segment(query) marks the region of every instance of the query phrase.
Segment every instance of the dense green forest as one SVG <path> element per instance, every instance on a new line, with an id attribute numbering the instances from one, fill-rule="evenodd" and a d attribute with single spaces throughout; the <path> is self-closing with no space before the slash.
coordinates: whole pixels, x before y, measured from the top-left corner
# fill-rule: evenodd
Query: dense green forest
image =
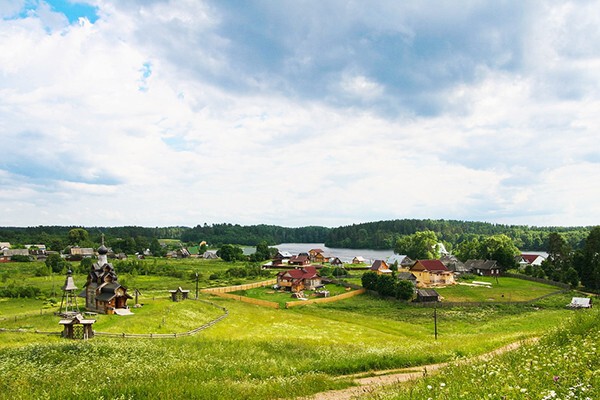
<path id="1" fill-rule="evenodd" d="M 217 224 L 211 225 L 203 224 L 187 230 L 182 234 L 181 239 L 185 242 L 198 242 L 203 240 L 212 243 L 228 243 L 254 246 L 264 241 L 271 245 L 282 243 L 322 243 L 326 241 L 330 228 L 311 226 L 296 228 L 291 228 L 269 225 L 259 225 L 245 226 L 229 224 Z"/>
<path id="2" fill-rule="evenodd" d="M 585 239 L 590 231 L 591 227 L 532 227 L 516 225 L 505 225 L 480 222 L 448 220 L 435 220 L 403 219 L 355 224 L 331 229 L 325 242 L 326 247 L 385 249 L 392 249 L 399 238 L 403 236 L 426 230 L 433 231 L 439 240 L 443 241 L 450 248 L 473 237 L 504 234 L 511 238 L 516 246 L 522 250 L 528 250 L 545 251 L 548 246 L 548 237 L 550 233 L 559 233 L 573 249 L 582 248 Z"/>
<path id="3" fill-rule="evenodd" d="M 324 243 L 329 247 L 383 249 L 393 249 L 398 239 L 404 236 L 427 230 L 433 231 L 439 240 L 443 241 L 450 248 L 479 236 L 504 234 L 511 238 L 516 247 L 523 250 L 547 250 L 549 233 L 559 233 L 573 249 L 581 248 L 591 228 L 587 227 L 534 227 L 465 221 L 405 219 L 364 223 L 332 228 L 313 226 L 292 228 L 270 225 L 259 225 L 243 226 L 236 224 L 226 224 L 198 225 L 194 227 L 156 227 L 152 228 L 135 226 L 111 227 L 84 227 L 89 234 L 88 244 L 99 244 L 104 233 L 108 245 L 120 247 L 124 251 L 135 248 L 146 248 L 156 239 L 176 239 L 188 243 L 197 243 L 204 240 L 215 247 L 226 243 L 253 246 L 265 241 L 270 245 L 289 242 L 306 243 Z M 39 226 L 35 227 L 0 227 L 0 241 L 9 242 L 14 245 L 43 243 L 53 250 L 60 250 L 71 244 L 83 245 L 87 243 L 72 243 L 69 239 L 69 231 L 79 227 L 69 226 Z"/>

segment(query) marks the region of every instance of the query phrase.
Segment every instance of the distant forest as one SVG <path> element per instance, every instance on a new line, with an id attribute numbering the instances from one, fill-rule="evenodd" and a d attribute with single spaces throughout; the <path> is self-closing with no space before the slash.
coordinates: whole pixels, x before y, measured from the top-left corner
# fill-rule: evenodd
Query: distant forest
<path id="1" fill-rule="evenodd" d="M 325 242 L 326 247 L 382 249 L 392 249 L 398 238 L 421 231 L 428 230 L 435 232 L 437 238 L 444 242 L 448 250 L 457 244 L 475 237 L 504 234 L 511 238 L 516 247 L 522 250 L 545 251 L 548 247 L 548 237 L 550 233 L 559 233 L 568 244 L 574 249 L 581 248 L 592 227 L 533 227 L 518 225 L 505 225 L 480 222 L 449 220 L 411 219 L 403 219 L 355 224 L 331 229 Z"/>
<path id="2" fill-rule="evenodd" d="M 125 247 L 142 248 L 147 246 L 156 239 L 175 239 L 187 243 L 207 242 L 211 245 L 232 244 L 254 246 L 263 241 L 271 245 L 288 242 L 307 243 L 324 243 L 328 247 L 376 249 L 393 249 L 398 238 L 426 230 L 433 231 L 449 250 L 460 242 L 481 236 L 504 234 L 510 237 L 520 250 L 547 250 L 548 234 L 558 232 L 573 249 L 581 248 L 592 227 L 533 227 L 514 225 L 504 225 L 469 221 L 404 219 L 372 222 L 332 228 L 313 226 L 290 228 L 271 225 L 259 225 L 243 226 L 235 224 L 226 224 L 198 225 L 194 227 L 157 227 L 153 228 L 133 226 L 113 227 L 40 226 L 34 227 L 0 227 L 0 242 L 9 242 L 13 245 L 36 244 L 44 244 L 53 250 L 63 250 L 69 243 L 69 231 L 75 228 L 84 228 L 89 234 L 89 243 L 101 243 L 101 234 L 105 235 L 107 245 L 121 243 Z"/>

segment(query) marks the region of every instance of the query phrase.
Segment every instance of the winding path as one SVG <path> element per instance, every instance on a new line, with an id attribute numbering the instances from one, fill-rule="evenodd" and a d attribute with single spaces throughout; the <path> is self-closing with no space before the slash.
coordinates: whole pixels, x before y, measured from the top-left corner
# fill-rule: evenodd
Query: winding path
<path id="1" fill-rule="evenodd" d="M 302 400 L 350 400 L 372 392 L 376 389 L 385 386 L 421 378 L 436 372 L 440 369 L 450 364 L 450 362 L 441 363 L 393 370 L 376 371 L 374 376 L 359 378 L 365 374 L 340 376 L 339 379 L 348 378 L 352 379 L 357 386 L 339 390 L 334 390 L 318 393 L 314 395 L 302 398 Z M 467 358 L 451 362 L 462 364 L 478 361 L 487 360 L 502 353 L 516 349 L 522 345 L 531 343 L 540 339 L 538 338 L 533 338 L 512 343 L 485 354 L 471 358 Z"/>

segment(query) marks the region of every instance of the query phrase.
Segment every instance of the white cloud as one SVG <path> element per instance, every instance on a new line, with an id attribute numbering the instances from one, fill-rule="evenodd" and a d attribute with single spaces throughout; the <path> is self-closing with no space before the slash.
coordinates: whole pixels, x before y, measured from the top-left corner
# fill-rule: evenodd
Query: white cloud
<path id="1" fill-rule="evenodd" d="M 194 2 L 119 3 L 100 1 L 98 21 L 58 27 L 57 16 L 39 12 L 39 18 L 0 20 L 0 117 L 0 138 L 12 150 L 0 163 L 0 208 L 6 225 L 68 224 L 99 225 L 193 225 L 204 222 L 267 223 L 294 226 L 313 224 L 333 226 L 377 219 L 406 218 L 449 218 L 543 225 L 595 224 L 600 222 L 600 210 L 590 200 L 600 195 L 593 184 L 600 160 L 597 150 L 600 100 L 594 90 L 580 90 L 578 96 L 560 96 L 558 74 L 566 77 L 576 91 L 597 78 L 598 50 L 591 42 L 567 51 L 573 38 L 580 40 L 590 28 L 572 28 L 571 19 L 582 16 L 590 27 L 594 6 L 586 2 L 585 16 L 573 7 L 549 7 L 531 21 L 523 69 L 503 68 L 515 54 L 496 52 L 496 62 L 481 61 L 473 78 L 452 82 L 437 90 L 442 112 L 422 116 L 410 108 L 383 112 L 372 104 L 403 104 L 393 92 L 413 89 L 391 88 L 388 79 L 360 66 L 350 48 L 338 47 L 335 57 L 347 57 L 349 61 L 322 73 L 331 84 L 320 98 L 299 96 L 294 88 L 303 85 L 282 73 L 269 82 L 270 70 L 258 71 L 233 63 L 228 53 L 236 43 L 218 28 L 226 13 L 217 6 Z M 411 25 L 398 9 L 369 40 L 375 43 L 388 32 L 400 35 L 405 46 L 418 46 L 427 12 L 415 10 L 419 23 Z M 309 29 L 311 38 L 281 62 L 282 68 L 300 70 L 322 65 L 307 43 L 316 43 L 320 31 L 330 42 L 346 31 L 331 26 Z M 364 18 L 367 22 L 386 12 L 376 8 Z M 550 39 L 534 49 L 533 43 L 550 31 Z M 439 64 L 428 71 L 448 72 L 448 64 Z M 219 77 L 238 73 L 240 80 L 222 81 Z M 241 82 L 254 90 L 238 87 L 231 82 Z M 495 32 L 496 42 L 503 43 L 502 33 Z M 414 76 L 431 77 L 415 68 Z M 345 30 L 357 22 L 346 20 Z"/>

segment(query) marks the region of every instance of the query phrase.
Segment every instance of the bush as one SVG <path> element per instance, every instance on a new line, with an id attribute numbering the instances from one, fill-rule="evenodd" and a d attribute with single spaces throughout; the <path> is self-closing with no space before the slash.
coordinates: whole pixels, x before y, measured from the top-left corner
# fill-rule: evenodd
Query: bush
<path id="1" fill-rule="evenodd" d="M 63 268 L 67 268 L 67 270 L 70 266 L 70 265 L 67 261 L 63 260 L 61 256 L 58 254 L 53 253 L 48 256 L 45 262 L 45 263 L 48 268 L 51 268 L 52 272 L 57 273 L 62 272 Z"/>
<path id="2" fill-rule="evenodd" d="M 35 298 L 39 296 L 41 292 L 40 288 L 35 287 L 31 286 L 19 286 L 11 285 L 3 289 L 0 289 L 0 297 L 17 298 Z"/>
<path id="3" fill-rule="evenodd" d="M 377 290 L 377 279 L 378 275 L 374 272 L 371 271 L 364 273 L 361 278 L 361 283 L 364 288 L 368 290 Z"/>
<path id="4" fill-rule="evenodd" d="M 11 261 L 16 262 L 29 262 L 31 261 L 31 257 L 27 255 L 15 255 L 11 256 Z"/>
<path id="5" fill-rule="evenodd" d="M 35 276 L 38 277 L 50 276 L 52 270 L 45 265 L 40 265 L 36 268 L 35 272 Z"/>
<path id="6" fill-rule="evenodd" d="M 410 282 L 406 280 L 401 280 L 396 283 L 396 298 L 402 300 L 408 300 L 412 299 L 413 295 L 414 295 L 415 291 L 414 285 Z"/>

